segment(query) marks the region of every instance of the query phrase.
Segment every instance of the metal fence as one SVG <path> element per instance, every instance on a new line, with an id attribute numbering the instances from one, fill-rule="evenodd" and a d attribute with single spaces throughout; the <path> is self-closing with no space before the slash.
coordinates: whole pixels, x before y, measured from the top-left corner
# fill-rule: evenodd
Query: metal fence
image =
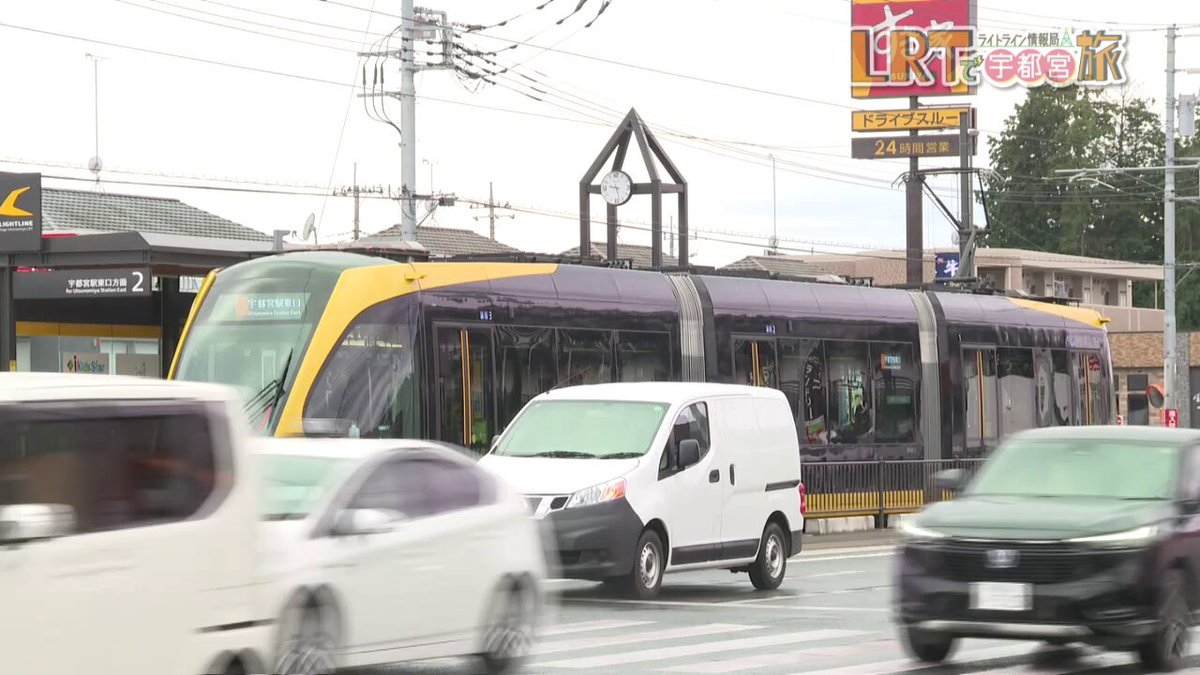
<path id="1" fill-rule="evenodd" d="M 804 462 L 802 471 L 807 497 L 807 519 L 862 516 L 875 516 L 877 527 L 885 527 L 888 516 L 916 512 L 927 504 L 953 498 L 950 492 L 937 489 L 934 478 L 939 472 L 951 469 L 962 469 L 969 477 L 982 465 L 983 459 L 956 459 L 952 460 L 915 460 L 835 462 Z"/>

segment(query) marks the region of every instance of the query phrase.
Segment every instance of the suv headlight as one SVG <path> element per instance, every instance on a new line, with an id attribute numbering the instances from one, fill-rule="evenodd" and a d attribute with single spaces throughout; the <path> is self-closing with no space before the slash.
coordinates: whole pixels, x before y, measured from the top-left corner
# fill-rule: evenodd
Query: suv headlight
<path id="1" fill-rule="evenodd" d="M 624 477 L 578 491 L 570 498 L 565 508 L 570 508 L 595 505 L 625 497 L 626 483 Z"/>
<path id="2" fill-rule="evenodd" d="M 922 540 L 929 540 L 946 538 L 948 535 L 944 533 L 919 526 L 907 520 L 902 520 L 897 529 L 908 538 Z"/>
<path id="3" fill-rule="evenodd" d="M 1073 543 L 1112 545 L 1136 545 L 1148 543 L 1158 537 L 1163 529 L 1157 524 L 1152 524 L 1133 529 L 1109 534 L 1081 537 L 1067 540 Z"/>

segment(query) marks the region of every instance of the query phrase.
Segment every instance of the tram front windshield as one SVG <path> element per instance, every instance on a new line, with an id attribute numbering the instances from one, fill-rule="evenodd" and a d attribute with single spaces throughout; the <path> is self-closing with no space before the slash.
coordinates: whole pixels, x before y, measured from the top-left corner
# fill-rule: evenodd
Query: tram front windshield
<path id="1" fill-rule="evenodd" d="M 219 275 L 204 300 L 182 347 L 175 379 L 217 383 L 233 386 L 241 393 L 251 424 L 259 431 L 268 431 L 275 412 L 282 407 L 292 375 L 296 372 L 332 289 L 333 281 L 310 271 L 278 266 L 267 277 L 255 271 L 229 270 L 229 276 Z"/>

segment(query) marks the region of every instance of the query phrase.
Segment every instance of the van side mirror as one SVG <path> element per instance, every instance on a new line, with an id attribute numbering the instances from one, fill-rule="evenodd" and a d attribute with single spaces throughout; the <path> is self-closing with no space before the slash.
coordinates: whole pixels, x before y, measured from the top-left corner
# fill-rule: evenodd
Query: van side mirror
<path id="1" fill-rule="evenodd" d="M 696 464 L 700 461 L 700 447 L 698 441 L 694 439 L 685 439 L 680 441 L 678 449 L 679 465 L 681 469 L 687 468 Z"/>
<path id="2" fill-rule="evenodd" d="M 939 472 L 934 475 L 934 485 L 939 490 L 956 492 L 962 488 L 966 478 L 966 472 L 962 469 L 950 469 Z"/>
<path id="3" fill-rule="evenodd" d="M 57 504 L 18 504 L 14 505 L 0 506 L 0 544 L 18 543 L 62 537 L 72 533 L 76 526 L 75 512 L 71 506 Z"/>

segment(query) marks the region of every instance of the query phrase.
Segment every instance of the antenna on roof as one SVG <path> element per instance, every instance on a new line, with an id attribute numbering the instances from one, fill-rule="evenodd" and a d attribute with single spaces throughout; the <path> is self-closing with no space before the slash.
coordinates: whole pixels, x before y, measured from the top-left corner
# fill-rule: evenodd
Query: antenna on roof
<path id="1" fill-rule="evenodd" d="M 301 238 L 306 242 L 309 238 L 313 238 L 313 244 L 316 245 L 317 241 L 316 237 L 317 233 L 315 222 L 315 214 L 310 213 L 307 219 L 304 227 L 302 231 Z"/>
<path id="2" fill-rule="evenodd" d="M 94 174 L 97 186 L 99 189 L 100 173 L 103 168 L 103 163 L 100 157 L 99 148 L 99 108 L 98 101 L 99 97 L 98 88 L 98 63 L 103 58 L 91 53 L 87 53 L 85 57 L 93 62 L 94 96 L 94 120 L 95 146 L 94 153 L 88 163 L 88 169 Z"/>

